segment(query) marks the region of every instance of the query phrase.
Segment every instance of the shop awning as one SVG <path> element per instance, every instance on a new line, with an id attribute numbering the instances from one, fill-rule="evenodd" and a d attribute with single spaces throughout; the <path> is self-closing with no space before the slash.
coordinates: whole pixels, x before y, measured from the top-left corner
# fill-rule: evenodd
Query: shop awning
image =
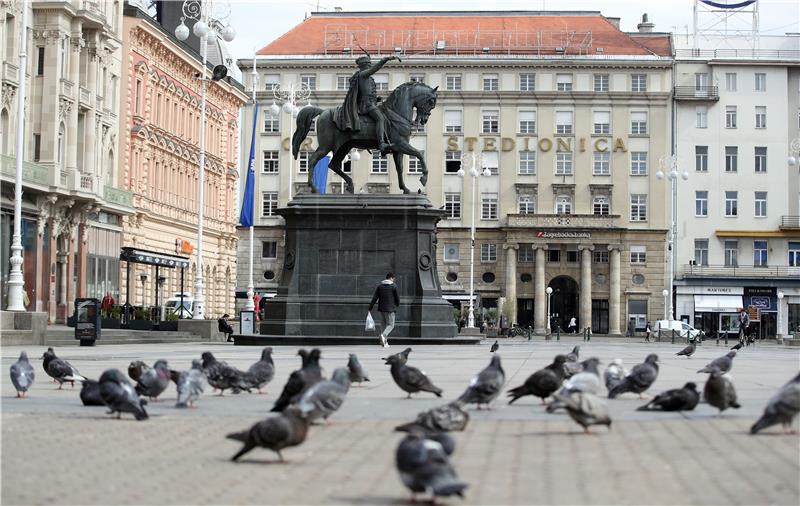
<path id="1" fill-rule="evenodd" d="M 442 298 L 446 300 L 468 301 L 471 299 L 470 298 L 469 294 L 444 294 L 443 293 Z M 473 295 L 473 297 L 476 301 L 477 299 L 477 294 Z"/>
<path id="2" fill-rule="evenodd" d="M 738 295 L 694 295 L 694 312 L 738 312 L 743 306 L 742 296 Z"/>

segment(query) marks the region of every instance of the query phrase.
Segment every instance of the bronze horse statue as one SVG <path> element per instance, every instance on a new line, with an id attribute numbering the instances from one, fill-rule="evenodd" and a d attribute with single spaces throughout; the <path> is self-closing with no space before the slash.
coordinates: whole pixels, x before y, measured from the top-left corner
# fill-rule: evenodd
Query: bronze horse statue
<path id="1" fill-rule="evenodd" d="M 308 183 L 315 194 L 320 190 L 313 184 L 314 170 L 317 162 L 329 153 L 334 153 L 328 167 L 344 179 L 347 192 L 354 193 L 352 178 L 342 171 L 341 163 L 352 148 L 377 150 L 378 144 L 376 137 L 374 120 L 366 116 L 361 117 L 362 128 L 358 131 L 342 131 L 335 125 L 334 120 L 336 108 L 323 109 L 315 106 L 306 106 L 301 109 L 297 117 L 296 131 L 292 138 L 292 154 L 296 159 L 302 143 L 308 134 L 314 119 L 318 116 L 317 125 L 318 146 L 311 156 L 308 163 Z M 433 89 L 421 82 L 407 82 L 397 87 L 379 106 L 387 119 L 386 124 L 386 131 L 398 176 L 399 186 L 406 194 L 410 193 L 403 180 L 403 155 L 413 156 L 420 162 L 422 174 L 420 181 L 425 188 L 428 172 L 422 154 L 408 143 L 413 130 L 417 124 L 425 125 L 432 110 L 436 106 L 438 86 Z M 414 108 L 417 112 L 415 119 Z"/>

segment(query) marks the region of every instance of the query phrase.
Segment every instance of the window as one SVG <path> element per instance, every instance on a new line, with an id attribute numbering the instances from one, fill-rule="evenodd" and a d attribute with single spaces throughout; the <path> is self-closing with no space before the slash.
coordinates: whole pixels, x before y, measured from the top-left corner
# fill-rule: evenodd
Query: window
<path id="1" fill-rule="evenodd" d="M 767 267 L 768 263 L 768 242 L 763 240 L 756 240 L 753 244 L 753 263 L 754 267 Z"/>
<path id="2" fill-rule="evenodd" d="M 272 115 L 271 111 L 267 107 L 264 112 L 264 133 L 279 133 L 280 129 L 280 114 L 276 115 Z"/>
<path id="3" fill-rule="evenodd" d="M 498 193 L 481 193 L 481 220 L 498 220 Z"/>
<path id="4" fill-rule="evenodd" d="M 725 146 L 725 172 L 737 172 L 738 168 L 738 146 Z"/>
<path id="5" fill-rule="evenodd" d="M 482 154 L 482 164 L 481 171 L 489 169 L 491 175 L 499 175 L 499 153 L 495 151 L 494 152 L 484 151 Z"/>
<path id="6" fill-rule="evenodd" d="M 414 156 L 408 156 L 408 174 L 422 174 L 422 162 Z M 424 150 L 419 150 L 422 156 L 423 160 L 425 159 L 425 154 Z"/>
<path id="7" fill-rule="evenodd" d="M 609 74 L 594 74 L 593 79 L 593 88 L 594 92 L 609 92 Z"/>
<path id="8" fill-rule="evenodd" d="M 141 101 L 142 85 L 142 81 L 137 79 L 135 86 L 135 114 L 141 114 L 141 107 L 142 99 Z"/>
<path id="9" fill-rule="evenodd" d="M 306 174 L 308 173 L 308 167 L 311 153 L 307 151 L 300 151 L 298 154 L 298 172 Z"/>
<path id="10" fill-rule="evenodd" d="M 596 196 L 593 200 L 593 214 L 597 216 L 604 216 L 610 214 L 610 207 L 609 198 L 606 196 Z"/>
<path id="11" fill-rule="evenodd" d="M 647 74 L 631 74 L 631 92 L 647 92 Z"/>
<path id="12" fill-rule="evenodd" d="M 463 130 L 463 114 L 461 110 L 446 110 L 444 115 L 445 129 L 445 133 L 461 133 Z"/>
<path id="13" fill-rule="evenodd" d="M 456 192 L 446 192 L 444 195 L 445 205 L 446 219 L 461 219 L 461 194 Z"/>
<path id="14" fill-rule="evenodd" d="M 699 172 L 708 172 L 708 146 L 695 146 L 695 170 Z"/>
<path id="15" fill-rule="evenodd" d="M 726 106 L 726 128 L 730 128 L 732 129 L 737 127 L 737 106 Z"/>
<path id="16" fill-rule="evenodd" d="M 567 257 L 566 261 L 569 263 L 577 263 L 578 261 L 578 251 L 575 249 L 567 249 Z M 573 248 L 575 247 L 573 246 L 569 246 Z"/>
<path id="17" fill-rule="evenodd" d="M 483 91 L 499 91 L 499 78 L 497 74 L 483 74 Z"/>
<path id="18" fill-rule="evenodd" d="M 519 248 L 517 252 L 517 261 L 523 263 L 529 263 L 534 261 L 535 254 L 531 243 L 520 243 Z"/>
<path id="19" fill-rule="evenodd" d="M 647 112 L 631 112 L 631 135 L 646 135 L 648 130 L 647 127 Z"/>
<path id="20" fill-rule="evenodd" d="M 341 91 L 347 91 L 349 87 L 350 75 L 346 74 L 338 74 L 336 77 L 336 90 Z"/>
<path id="21" fill-rule="evenodd" d="M 444 243 L 444 262 L 458 262 L 460 258 L 459 243 Z"/>
<path id="22" fill-rule="evenodd" d="M 647 175 L 647 162 L 648 152 L 639 152 L 631 151 L 631 176 L 642 176 Z"/>
<path id="23" fill-rule="evenodd" d="M 519 119 L 519 133 L 524 134 L 535 134 L 536 130 L 536 115 L 535 111 L 519 111 L 518 115 Z"/>
<path id="24" fill-rule="evenodd" d="M 610 134 L 610 112 L 606 111 L 594 111 L 593 114 L 593 134 L 599 134 L 606 135 Z"/>
<path id="25" fill-rule="evenodd" d="M 384 174 L 388 173 L 388 160 L 386 156 L 382 156 L 379 152 L 375 151 L 372 155 L 371 173 L 376 174 Z"/>
<path id="26" fill-rule="evenodd" d="M 708 217 L 708 191 L 703 190 L 701 191 L 695 191 L 695 217 Z"/>
<path id="27" fill-rule="evenodd" d="M 755 73 L 755 85 L 754 87 L 755 91 L 764 92 L 766 91 L 766 73 Z"/>
<path id="28" fill-rule="evenodd" d="M 301 75 L 301 84 L 307 86 L 309 90 L 313 91 L 316 90 L 316 75 L 310 74 Z"/>
<path id="29" fill-rule="evenodd" d="M 760 129 L 766 128 L 767 122 L 767 113 L 766 106 L 755 106 L 755 128 Z"/>
<path id="30" fill-rule="evenodd" d="M 560 249 L 555 249 L 555 247 L 551 247 L 552 249 L 549 248 L 547 251 L 547 261 L 551 263 L 559 263 L 560 261 L 560 253 L 561 253 Z"/>
<path id="31" fill-rule="evenodd" d="M 271 217 L 276 216 L 277 207 L 278 203 L 278 192 L 262 192 L 262 217 Z"/>
<path id="32" fill-rule="evenodd" d="M 757 146 L 754 149 L 755 173 L 763 173 L 767 172 L 767 147 L 761 147 Z"/>
<path id="33" fill-rule="evenodd" d="M 573 111 L 556 111 L 556 135 L 573 135 Z"/>
<path id="34" fill-rule="evenodd" d="M 445 151 L 445 174 L 456 174 L 461 167 L 461 161 L 462 151 Z"/>
<path id="35" fill-rule="evenodd" d="M 643 222 L 647 221 L 647 194 L 632 194 L 630 198 L 630 217 L 631 215 L 630 221 L 635 222 Z"/>
<path id="36" fill-rule="evenodd" d="M 262 173 L 278 173 L 279 169 L 279 155 L 278 151 L 263 151 L 262 156 L 263 154 L 262 160 L 263 159 Z"/>
<path id="37" fill-rule="evenodd" d="M 572 74 L 557 74 L 557 91 L 572 91 Z"/>
<path id="38" fill-rule="evenodd" d="M 800 267 L 800 242 L 789 241 L 788 246 L 788 255 L 789 253 L 788 262 L 789 267 Z"/>
<path id="39" fill-rule="evenodd" d="M 765 191 L 755 191 L 754 194 L 754 216 L 760 218 L 767 217 L 767 197 L 768 193 Z"/>
<path id="40" fill-rule="evenodd" d="M 567 215 L 572 214 L 572 197 L 568 195 L 560 195 L 556 197 L 556 203 L 555 210 L 556 214 Z"/>
<path id="41" fill-rule="evenodd" d="M 459 74 L 446 74 L 446 89 L 450 91 L 460 91 L 462 88 L 462 76 Z"/>
<path id="42" fill-rule="evenodd" d="M 425 79 L 425 74 L 423 73 L 411 73 L 409 77 L 409 81 L 414 82 L 424 83 Z"/>
<path id="43" fill-rule="evenodd" d="M 696 265 L 704 266 L 708 266 L 708 247 L 709 241 L 706 239 L 694 239 L 694 261 Z"/>
<path id="44" fill-rule="evenodd" d="M 41 134 L 35 133 L 33 135 L 33 161 L 40 161 L 41 145 Z"/>
<path id="45" fill-rule="evenodd" d="M 738 191 L 725 191 L 725 217 L 734 217 L 738 215 Z"/>
<path id="46" fill-rule="evenodd" d="M 261 258 L 277 259 L 277 241 L 262 241 L 262 251 Z"/>
<path id="47" fill-rule="evenodd" d="M 481 244 L 481 262 L 496 262 L 497 258 L 497 248 L 496 244 Z"/>
<path id="48" fill-rule="evenodd" d="M 569 152 L 558 152 L 556 155 L 556 175 L 573 175 L 573 153 Z"/>
<path id="49" fill-rule="evenodd" d="M 610 251 L 606 250 L 605 251 L 597 249 L 592 252 L 592 259 L 594 263 L 609 263 L 609 252 Z"/>
<path id="50" fill-rule="evenodd" d="M 45 47 L 38 47 L 37 67 L 36 74 L 37 76 L 41 76 L 44 74 L 45 58 Z"/>
<path id="51" fill-rule="evenodd" d="M 737 73 L 726 73 L 725 75 L 726 91 L 733 92 L 737 91 Z"/>
<path id="52" fill-rule="evenodd" d="M 707 106 L 695 106 L 696 118 L 696 128 L 708 128 L 708 111 Z"/>
<path id="53" fill-rule="evenodd" d="M 702 97 L 707 95 L 709 83 L 709 73 L 694 73 L 695 81 L 695 86 L 694 84 L 695 91 L 695 95 Z"/>
<path id="54" fill-rule="evenodd" d="M 373 78 L 376 84 L 376 91 L 384 91 L 388 90 L 388 86 L 389 78 L 388 74 L 382 73 L 377 74 L 373 74 Z"/>
<path id="55" fill-rule="evenodd" d="M 274 85 L 280 84 L 280 75 L 276 74 L 267 74 L 264 76 L 265 90 L 268 91 L 272 91 Z"/>
<path id="56" fill-rule="evenodd" d="M 481 133 L 499 133 L 499 112 L 495 110 L 482 111 L 482 126 Z"/>
<path id="57" fill-rule="evenodd" d="M 519 76 L 519 91 L 535 91 L 535 74 L 531 73 L 521 73 Z"/>
<path id="58" fill-rule="evenodd" d="M 646 246 L 632 245 L 630 251 L 630 264 L 646 264 Z"/>
<path id="59" fill-rule="evenodd" d="M 738 267 L 738 241 L 734 240 L 725 240 L 724 243 L 724 263 L 726 267 Z"/>
<path id="60" fill-rule="evenodd" d="M 535 201 L 532 195 L 527 194 L 523 194 L 518 196 L 518 214 L 535 214 L 536 210 Z"/>
<path id="61" fill-rule="evenodd" d="M 610 153 L 606 151 L 607 152 L 597 152 L 597 151 L 593 153 L 593 175 L 598 175 L 602 176 L 606 175 L 610 175 Z"/>
<path id="62" fill-rule="evenodd" d="M 519 175 L 536 175 L 536 151 L 519 151 L 519 169 L 518 171 Z"/>

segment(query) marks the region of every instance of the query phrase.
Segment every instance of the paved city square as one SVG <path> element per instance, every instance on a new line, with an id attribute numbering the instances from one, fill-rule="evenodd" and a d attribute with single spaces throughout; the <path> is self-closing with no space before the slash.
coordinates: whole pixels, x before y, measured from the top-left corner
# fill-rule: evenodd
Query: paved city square
<path id="1" fill-rule="evenodd" d="M 26 347 L 38 377 L 28 400 L 15 399 L 7 372 L 22 348 L 11 346 L 2 349 L 2 503 L 11 504 L 398 504 L 410 498 L 395 470 L 394 453 L 401 436 L 394 426 L 461 394 L 471 377 L 490 361 L 487 343 L 479 346 L 415 346 L 408 363 L 421 367 L 444 392 L 443 400 L 426 393 L 406 401 L 380 358 L 403 347 L 322 347 L 322 365 L 326 374 L 345 364 L 349 353 L 357 353 L 373 381 L 352 387 L 341 410 L 331 417 L 331 425 L 313 425 L 305 444 L 283 451 L 288 463 L 278 464 L 274 453 L 258 448 L 236 463 L 228 461 L 240 444 L 225 438 L 266 416 L 290 372 L 300 366 L 295 347 L 275 347 L 276 376 L 266 394 L 204 395 L 195 410 L 175 410 L 175 388 L 172 384 L 159 401 L 147 405 L 151 419 L 137 423 L 129 414 L 118 420 L 104 414 L 106 409 L 81 406 L 77 386 L 59 391 L 41 369 L 42 347 Z M 449 504 L 797 504 L 800 499 L 800 452 L 797 435 L 784 435 L 777 426 L 756 437 L 746 433 L 774 392 L 798 371 L 799 350 L 768 344 L 744 349 L 735 359 L 732 373 L 742 407 L 719 415 L 705 403 L 688 413 L 655 413 L 634 411 L 643 402 L 630 393 L 609 402 L 614 428 L 595 427 L 588 436 L 564 414 L 547 414 L 536 398 L 526 397 L 509 407 L 502 396 L 491 411 L 470 410 L 471 420 L 465 432 L 454 434 L 458 445 L 452 459 L 460 478 L 469 483 L 465 500 L 449 499 Z M 701 389 L 706 377 L 694 372 L 728 349 L 706 342 L 690 360 L 674 355 L 683 345 L 613 341 L 584 343 L 570 337 L 561 341 L 502 341 L 500 350 L 509 388 L 522 383 L 528 375 L 549 363 L 555 353 L 567 353 L 574 344 L 581 344 L 581 357 L 599 356 L 603 368 L 614 358 L 622 358 L 628 369 L 654 351 L 662 359 L 659 377 L 649 392 L 656 393 L 695 380 Z M 257 360 L 261 349 L 218 344 L 166 344 L 59 348 L 55 350 L 88 377 L 96 378 L 110 366 L 125 370 L 132 359 L 150 363 L 165 357 L 172 368 L 184 369 L 206 349 L 241 370 Z"/>

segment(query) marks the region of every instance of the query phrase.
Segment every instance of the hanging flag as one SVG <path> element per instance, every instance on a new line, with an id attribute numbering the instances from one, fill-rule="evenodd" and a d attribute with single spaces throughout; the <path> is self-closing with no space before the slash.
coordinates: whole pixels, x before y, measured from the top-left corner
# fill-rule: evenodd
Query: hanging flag
<path id="1" fill-rule="evenodd" d="M 253 125 L 248 167 L 246 178 L 245 188 L 242 201 L 242 207 L 240 215 L 240 223 L 242 226 L 249 227 L 253 226 L 254 220 L 254 167 L 255 141 L 258 113 L 258 103 L 256 103 L 254 110 Z"/>
<path id="2" fill-rule="evenodd" d="M 315 166 L 314 171 L 314 178 L 313 178 L 315 186 L 318 188 L 319 193 L 324 194 L 326 193 L 326 186 L 328 173 L 328 169 L 330 158 L 326 156 L 319 160 Z"/>

